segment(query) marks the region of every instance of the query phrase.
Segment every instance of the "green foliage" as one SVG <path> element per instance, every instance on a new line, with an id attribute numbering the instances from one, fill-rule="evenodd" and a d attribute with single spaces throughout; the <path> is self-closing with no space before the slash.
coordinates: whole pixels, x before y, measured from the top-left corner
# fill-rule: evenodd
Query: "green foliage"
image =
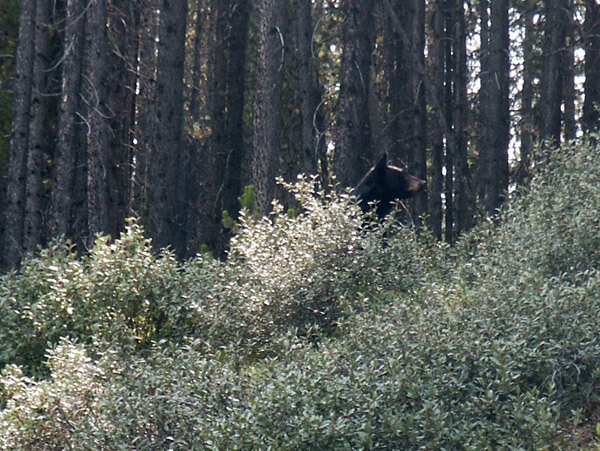
<path id="1" fill-rule="evenodd" d="M 510 344 L 504 357 L 511 361 L 515 372 L 529 384 L 542 387 L 562 403 L 580 406 L 593 405 L 599 401 L 598 388 L 600 353 L 600 335 L 597 328 L 600 315 L 600 226 L 597 213 L 600 209 L 600 170 L 595 162 L 597 154 L 596 135 L 562 146 L 546 156 L 525 193 L 514 200 L 501 217 L 499 225 L 485 224 L 465 238 L 456 250 L 461 273 L 453 288 L 455 297 L 465 296 L 471 308 L 463 313 L 468 324 L 492 335 L 495 341 Z"/>
<path id="2" fill-rule="evenodd" d="M 247 213 L 258 217 L 261 215 L 261 211 L 258 205 L 254 189 L 252 185 L 249 185 L 244 188 L 244 191 L 242 195 L 238 197 L 242 209 L 247 211 Z"/>
<path id="3" fill-rule="evenodd" d="M 235 222 L 233 218 L 232 219 L 228 211 L 229 210 L 224 210 L 222 214 L 222 223 L 224 228 L 229 229 L 233 229 L 235 225 Z"/>
<path id="4" fill-rule="evenodd" d="M 167 252 L 155 257 L 135 222 L 114 244 L 102 237 L 89 257 L 79 260 L 64 243 L 54 245 L 0 282 L 2 363 L 6 364 L 0 383 L 0 449 L 142 449 L 566 449 L 571 446 L 564 424 L 588 425 L 591 438 L 596 424 L 585 417 L 598 408 L 600 388 L 600 266 L 600 224 L 596 218 L 600 207 L 600 168 L 593 164 L 598 150 L 592 141 L 584 140 L 558 148 L 540 167 L 527 190 L 515 198 L 497 220 L 483 224 L 452 249 L 438 245 L 425 234 L 418 241 L 409 230 L 369 223 L 350 197 L 320 190 L 306 178 L 289 187 L 301 208 L 289 216 L 278 203 L 269 217 L 257 219 L 243 212 L 226 262 L 202 256 L 179 266 Z M 48 354 L 46 379 L 30 380 L 15 363 L 38 369 L 48 341 L 57 344 Z"/>
<path id="5" fill-rule="evenodd" d="M 417 245 L 411 233 L 405 230 L 398 230 L 399 237 L 384 247 L 383 236 L 392 224 L 375 227 L 369 234 L 362 229 L 365 217 L 349 196 L 316 191 L 316 182 L 301 178 L 296 185 L 286 186 L 295 196 L 302 213 L 289 215 L 280 204 L 274 203 L 271 216 L 257 219 L 248 207 L 241 210 L 237 234 L 232 238 L 227 261 L 210 261 L 200 258 L 186 266 L 183 277 L 192 309 L 196 310 L 199 320 L 195 334 L 217 347 L 242 343 L 240 351 L 260 356 L 271 351 L 273 339 L 292 328 L 303 336 L 321 331 L 330 334 L 335 330 L 338 320 L 364 308 L 370 299 L 387 289 L 408 290 L 417 276 L 419 261 L 405 256 Z"/>
<path id="6" fill-rule="evenodd" d="M 37 257 L 25 261 L 19 275 L 12 273 L 0 278 L 0 364 L 17 363 L 34 373 L 39 370 L 48 344 L 55 343 L 62 337 L 73 337 L 89 343 L 94 339 L 139 346 L 157 335 L 166 333 L 170 296 L 175 290 L 178 278 L 177 265 L 172 255 L 166 252 L 158 256 L 153 256 L 150 241 L 143 238 L 141 228 L 133 221 L 119 239 L 111 243 L 107 237 L 99 237 L 89 256 L 79 260 L 69 243 L 56 242 L 52 244 Z"/>
<path id="7" fill-rule="evenodd" d="M 242 195 L 237 198 L 244 216 L 256 220 L 260 219 L 261 215 L 261 209 L 257 202 L 252 184 L 245 187 Z M 224 228 L 230 230 L 233 234 L 237 233 L 240 225 L 235 219 L 231 217 L 228 210 L 224 210 L 222 213 L 222 224 Z"/>
<path id="8" fill-rule="evenodd" d="M 0 449 L 16 451 L 74 449 L 110 449 L 95 444 L 105 444 L 95 440 L 96 428 L 101 427 L 105 421 L 99 414 L 103 411 L 102 400 L 103 383 L 105 379 L 104 370 L 97 366 L 86 354 L 82 348 L 63 340 L 57 347 L 48 353 L 48 368 L 51 372 L 51 378 L 37 382 L 24 376 L 20 368 L 13 365 L 7 366 L 2 372 L 0 383 L 2 400 L 6 400 L 6 407 L 0 413 Z"/>

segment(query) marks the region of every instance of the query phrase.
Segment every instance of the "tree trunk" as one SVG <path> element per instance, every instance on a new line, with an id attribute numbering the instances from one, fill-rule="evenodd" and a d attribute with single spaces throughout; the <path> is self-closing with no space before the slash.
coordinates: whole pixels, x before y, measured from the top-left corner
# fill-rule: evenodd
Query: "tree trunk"
<path id="1" fill-rule="evenodd" d="M 17 266 L 22 256 L 24 250 L 23 233 L 24 225 L 27 152 L 29 142 L 30 105 L 32 92 L 33 65 L 35 49 L 35 33 L 36 1 L 31 1 L 21 2 L 19 18 L 19 43 L 17 48 L 16 71 L 14 86 L 12 133 L 10 147 L 5 224 L 6 229 L 4 239 L 5 265 L 10 268 Z"/>
<path id="2" fill-rule="evenodd" d="M 479 4 L 480 22 L 480 79 L 481 85 L 478 94 L 478 110 L 479 118 L 478 125 L 479 139 L 480 137 L 477 165 L 477 195 L 480 205 L 485 205 L 485 199 L 489 197 L 488 188 L 490 168 L 492 167 L 492 153 L 490 139 L 490 134 L 491 112 L 488 107 L 491 101 L 491 90 L 489 86 L 491 79 L 490 57 L 491 53 L 490 44 L 489 5 L 489 0 L 480 0 Z"/>
<path id="3" fill-rule="evenodd" d="M 409 76 L 411 92 L 412 111 L 410 148 L 412 152 L 411 159 L 411 170 L 413 174 L 423 180 L 427 180 L 427 111 L 425 94 L 416 64 L 409 59 L 408 64 L 410 68 Z M 417 56 L 421 64 L 425 64 L 424 54 L 425 48 L 425 0 L 412 0 L 411 17 L 412 22 L 411 33 Z M 423 189 L 415 198 L 413 215 L 417 225 L 421 226 L 421 216 L 427 213 L 427 192 Z"/>
<path id="4" fill-rule="evenodd" d="M 244 137 L 244 107 L 246 91 L 245 84 L 246 43 L 248 39 L 250 4 L 249 0 L 236 0 L 231 6 L 229 17 L 227 56 L 226 89 L 226 125 L 224 161 L 225 172 L 223 180 L 224 185 L 222 207 L 218 214 L 222 215 L 222 210 L 226 209 L 235 216 L 239 208 L 238 196 L 242 193 L 242 180 L 243 162 L 245 158 Z M 224 248 L 224 243 L 219 247 Z"/>
<path id="5" fill-rule="evenodd" d="M 29 132 L 29 147 L 27 159 L 27 179 L 24 230 L 24 248 L 26 253 L 33 253 L 42 243 L 42 213 L 45 209 L 44 198 L 43 175 L 44 171 L 45 133 L 44 127 L 45 123 L 44 95 L 46 94 L 47 78 L 47 68 L 49 59 L 48 52 L 50 10 L 48 1 L 37 1 L 35 44 L 35 56 L 33 64 L 33 70 Z"/>
<path id="6" fill-rule="evenodd" d="M 584 86 L 585 98 L 583 109 L 582 124 L 585 131 L 598 131 L 600 124 L 600 6 L 596 0 L 585 0 L 585 7 L 584 37 L 585 59 L 585 82 Z"/>
<path id="7" fill-rule="evenodd" d="M 482 120 L 484 139 L 480 169 L 480 177 L 482 184 L 483 205 L 487 213 L 493 215 L 504 200 L 505 192 L 508 188 L 508 149 L 510 118 L 509 113 L 509 69 L 508 4 L 507 0 L 496 0 L 490 3 L 491 9 L 489 41 L 486 47 L 482 32 L 482 59 L 487 58 L 486 64 L 482 64 L 482 96 L 480 100 L 480 113 Z M 487 2 L 481 2 L 483 23 L 487 7 Z"/>
<path id="8" fill-rule="evenodd" d="M 561 55 L 564 47 L 564 25 L 560 18 L 560 0 L 545 0 L 545 19 L 543 52 L 544 56 L 541 83 L 541 111 L 539 128 L 541 132 L 540 138 L 550 140 L 557 144 L 561 142 L 561 121 L 562 85 Z"/>
<path id="9" fill-rule="evenodd" d="M 160 15 L 157 68 L 156 73 L 156 125 L 153 135 L 153 140 L 156 147 L 150 163 L 151 184 L 149 186 L 148 231 L 153 240 L 154 249 L 159 249 L 171 245 L 178 253 L 184 250 L 183 210 L 182 191 L 180 184 L 186 178 L 181 169 L 183 112 L 183 85 L 187 4 L 186 0 L 163 0 Z"/>
<path id="10" fill-rule="evenodd" d="M 138 0 L 139 4 L 135 11 L 138 15 L 139 28 L 137 44 L 136 79 L 138 90 L 135 100 L 135 140 L 132 161 L 133 171 L 131 182 L 130 214 L 145 218 L 147 218 L 148 212 L 150 177 L 150 163 L 155 150 L 154 135 L 156 128 L 156 79 L 158 23 L 158 16 L 155 11 L 160 7 L 159 0 Z"/>
<path id="11" fill-rule="evenodd" d="M 220 239 L 223 233 L 221 222 L 223 212 L 222 195 L 221 196 L 226 163 L 225 125 L 226 103 L 226 78 L 228 56 L 225 50 L 228 39 L 227 30 L 228 12 L 232 5 L 230 1 L 209 0 L 207 14 L 203 21 L 207 30 L 204 49 L 197 35 L 195 46 L 195 70 L 201 71 L 202 64 L 206 64 L 207 68 L 204 83 L 204 93 L 199 92 L 201 74 L 199 73 L 195 97 L 199 101 L 193 100 L 192 106 L 198 115 L 209 119 L 201 121 L 210 131 L 210 136 L 203 140 L 204 146 L 202 154 L 196 154 L 199 174 L 201 178 L 193 209 L 199 221 L 190 225 L 190 239 L 188 243 L 190 247 L 206 246 L 213 251 L 220 251 Z M 202 93 L 206 98 L 202 108 L 199 99 Z M 202 25 L 198 24 L 196 30 Z"/>
<path id="12" fill-rule="evenodd" d="M 474 199 L 469 196 L 470 174 L 468 162 L 467 131 L 469 127 L 467 115 L 468 111 L 467 82 L 468 78 L 467 55 L 467 45 L 466 40 L 467 36 L 464 4 L 463 0 L 457 0 L 453 6 L 455 10 L 456 19 L 454 28 L 455 64 L 454 80 L 455 102 L 455 124 L 454 129 L 456 136 L 456 158 L 457 162 L 455 174 L 456 188 L 456 224 L 455 237 L 468 230 L 473 226 Z"/>
<path id="13" fill-rule="evenodd" d="M 280 157 L 282 118 L 281 87 L 282 89 L 284 47 L 285 43 L 283 26 L 285 22 L 284 17 L 287 6 L 287 1 L 279 0 L 258 0 L 256 6 L 259 19 L 258 40 L 258 52 L 256 66 L 256 95 L 254 103 L 254 121 L 252 177 L 258 203 L 263 212 L 268 212 L 274 194 L 275 178 Z"/>
<path id="14" fill-rule="evenodd" d="M 443 9 L 444 13 L 444 65 L 445 69 L 444 76 L 444 101 L 443 106 L 448 127 L 448 134 L 452 134 L 455 140 L 456 145 L 452 148 L 446 147 L 444 164 L 445 174 L 444 201 L 445 199 L 445 222 L 444 235 L 446 243 L 453 244 L 455 237 L 455 216 L 454 165 L 455 157 L 458 152 L 458 142 L 456 139 L 456 131 L 454 125 L 455 102 L 454 101 L 454 77 L 455 63 L 453 50 L 454 42 L 455 11 L 453 7 L 453 0 L 445 0 Z"/>
<path id="15" fill-rule="evenodd" d="M 206 52 L 203 43 L 203 33 L 207 19 L 207 15 L 205 11 L 205 4 L 204 0 L 198 0 L 197 4 L 194 27 L 194 33 L 193 60 L 189 85 L 190 120 L 192 128 L 199 124 L 201 119 L 202 103 L 202 87 L 204 86 L 203 77 L 204 74 L 202 65 L 206 62 L 205 59 Z"/>
<path id="16" fill-rule="evenodd" d="M 342 77 L 339 98 L 338 114 L 335 135 L 335 147 L 334 170 L 338 182 L 343 186 L 355 186 L 366 172 L 373 160 L 369 122 L 369 85 L 371 65 L 371 46 L 373 21 L 372 16 L 373 0 L 346 0 L 342 36 L 342 56 L 341 69 Z"/>
<path id="17" fill-rule="evenodd" d="M 106 68 L 107 70 L 106 27 L 107 13 L 105 0 L 92 0 L 86 14 L 86 39 L 88 74 L 86 81 L 87 127 L 87 209 L 88 231 L 90 239 L 97 234 L 106 232 L 108 224 L 107 186 L 107 168 L 108 128 L 107 121 L 111 112 L 107 104 Z"/>
<path id="18" fill-rule="evenodd" d="M 200 165 L 199 174 L 203 179 L 194 203 L 194 212 L 200 224 L 196 227 L 193 221 L 190 227 L 192 231 L 189 243 L 190 252 L 199 250 L 200 245 L 206 245 L 211 249 L 221 255 L 227 246 L 228 240 L 227 232 L 222 225 L 223 212 L 225 209 L 232 218 L 236 218 L 239 207 L 238 197 L 241 193 L 243 166 L 245 156 L 244 139 L 244 121 L 246 53 L 250 7 L 249 0 L 232 0 L 230 1 L 214 1 L 211 10 L 209 31 L 207 41 L 208 48 L 204 52 L 209 54 L 208 64 L 209 70 L 206 96 L 211 120 L 211 135 L 201 156 L 198 150 L 193 150 L 193 157 Z"/>
<path id="19" fill-rule="evenodd" d="M 52 236 L 69 236 L 72 226 L 74 199 L 75 170 L 80 142 L 77 123 L 80 112 L 80 96 L 81 78 L 84 23 L 81 19 L 83 12 L 83 5 L 77 0 L 68 0 L 66 13 L 65 46 L 62 64 L 62 83 L 61 96 L 59 104 L 58 142 L 56 152 L 53 184 L 51 196 L 51 204 L 50 230 Z"/>
<path id="20" fill-rule="evenodd" d="M 107 29 L 106 63 L 107 67 L 106 94 L 109 109 L 106 120 L 108 129 L 108 143 L 106 153 L 106 192 L 108 209 L 106 231 L 115 238 L 124 227 L 124 219 L 130 215 L 129 208 L 132 195 L 131 184 L 133 175 L 134 159 L 133 145 L 135 136 L 136 112 L 135 108 L 137 85 L 136 74 L 138 53 L 137 53 L 140 30 L 137 1 L 127 0 L 111 0 L 108 4 L 108 21 L 110 25 Z"/>
<path id="21" fill-rule="evenodd" d="M 314 122 L 318 115 L 317 107 L 322 97 L 317 84 L 316 58 L 313 57 L 311 46 L 312 42 L 313 29 L 311 15 L 311 0 L 295 0 L 298 59 L 298 88 L 300 100 L 300 107 L 301 125 L 300 123 L 301 172 L 312 174 L 318 174 L 319 146 Z"/>
<path id="22" fill-rule="evenodd" d="M 575 86 L 575 27 L 573 21 L 573 0 L 562 0 L 561 15 L 565 31 L 565 47 L 561 53 L 562 59 L 561 65 L 563 86 L 562 89 L 564 101 L 564 136 L 566 140 L 570 140 L 575 139 L 576 133 L 575 106 L 576 101 Z"/>
<path id="23" fill-rule="evenodd" d="M 521 186 L 529 174 L 531 149 L 534 137 L 533 91 L 534 92 L 533 81 L 535 77 L 535 66 L 533 49 L 534 37 L 534 25 L 533 21 L 534 9 L 523 11 L 524 22 L 523 24 L 525 35 L 523 42 L 523 85 L 521 95 L 521 107 L 520 114 L 521 118 L 520 129 L 520 156 L 517 180 Z"/>
<path id="24" fill-rule="evenodd" d="M 444 162 L 444 142 L 443 135 L 444 131 L 438 127 L 433 127 L 431 133 L 432 152 L 431 175 L 431 184 L 428 189 L 429 193 L 429 209 L 430 213 L 429 224 L 433 234 L 438 240 L 442 239 L 443 222 L 444 214 L 443 198 L 444 186 L 443 170 Z M 434 87 L 436 98 L 442 99 L 444 94 L 444 73 L 445 69 L 444 58 L 444 13 L 443 8 L 444 0 L 436 0 L 432 14 L 431 25 L 432 23 L 432 40 L 430 54 L 432 73 L 432 84 Z"/>
<path id="25" fill-rule="evenodd" d="M 504 201 L 509 182 L 508 150 L 510 131 L 509 72 L 510 72 L 509 51 L 509 0 L 494 0 L 491 4 L 491 21 L 492 25 L 491 40 L 491 68 L 495 78 L 494 91 L 495 114 L 496 118 L 493 145 L 495 172 L 496 170 L 495 190 L 493 194 L 494 208 L 498 208 Z"/>

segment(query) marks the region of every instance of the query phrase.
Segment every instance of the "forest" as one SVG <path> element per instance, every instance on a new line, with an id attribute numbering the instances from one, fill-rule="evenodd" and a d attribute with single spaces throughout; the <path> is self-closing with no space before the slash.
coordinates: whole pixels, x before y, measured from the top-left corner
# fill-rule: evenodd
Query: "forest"
<path id="1" fill-rule="evenodd" d="M 189 258 L 204 250 L 223 256 L 231 234 L 222 219 L 237 217 L 244 188 L 251 185 L 262 213 L 269 213 L 272 200 L 286 194 L 275 182 L 278 176 L 291 183 L 301 173 L 318 176 L 324 186 L 353 187 L 378 157 L 387 152 L 394 164 L 427 181 L 427 191 L 405 206 L 416 226 L 426 226 L 436 238 L 452 244 L 482 216 L 490 215 L 528 178 L 535 142 L 545 142 L 550 147 L 597 128 L 600 90 L 600 13 L 597 1 L 553 0 L 542 1 L 372 0 L 199 0 L 177 1 L 145 0 L 31 1 L 4 0 L 0 6 L 0 165 L 3 220 L 2 265 L 10 269 L 56 237 L 66 236 L 83 251 L 90 248 L 97 233 L 118 237 L 129 217 L 139 218 L 157 250 L 169 245 L 179 258 Z"/>
<path id="2" fill-rule="evenodd" d="M 104 450 L 507 449 L 597 449 L 600 444 L 600 152 L 600 3 L 590 0 L 0 0 L 0 442 L 0 450 Z M 382 156 L 425 182 L 427 187 L 383 218 L 361 208 L 351 190 Z"/>

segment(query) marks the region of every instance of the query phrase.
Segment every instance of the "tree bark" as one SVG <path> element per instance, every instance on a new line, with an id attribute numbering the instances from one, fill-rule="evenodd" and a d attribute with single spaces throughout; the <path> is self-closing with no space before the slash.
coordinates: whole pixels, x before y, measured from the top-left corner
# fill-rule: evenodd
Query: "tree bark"
<path id="1" fill-rule="evenodd" d="M 335 147 L 334 170 L 338 182 L 343 186 L 355 186 L 372 163 L 374 154 L 371 145 L 371 131 L 369 125 L 369 85 L 371 65 L 372 30 L 373 24 L 372 12 L 373 6 L 373 0 L 346 0 L 344 8 L 345 14 L 342 35 L 342 56 L 341 69 L 342 77 L 340 89 L 338 113 L 335 136 Z"/>
<path id="2" fill-rule="evenodd" d="M 285 39 L 284 34 L 284 14 L 287 7 L 287 1 L 279 0 L 259 0 L 256 6 L 259 19 L 258 30 L 258 52 L 256 66 L 256 95 L 254 103 L 254 125 L 252 171 L 252 178 L 258 203 L 263 212 L 268 212 L 274 195 L 275 178 L 280 158 L 281 134 L 282 130 L 281 103 L 281 93 L 283 74 L 283 63 Z"/>
<path id="3" fill-rule="evenodd" d="M 469 230 L 473 225 L 474 199 L 469 196 L 469 192 L 467 188 L 470 184 L 470 170 L 468 162 L 467 132 L 469 128 L 468 119 L 468 107 L 467 84 L 468 77 L 467 56 L 467 35 L 464 5 L 463 0 L 457 0 L 454 5 L 456 17 L 454 29 L 455 62 L 456 66 L 454 79 L 455 103 L 455 127 L 457 152 L 455 157 L 457 161 L 455 174 L 456 186 L 456 212 L 455 239 L 463 232 Z"/>
<path id="4" fill-rule="evenodd" d="M 80 142 L 77 123 L 80 112 L 80 96 L 81 80 L 84 22 L 81 18 L 83 13 L 81 1 L 76 0 L 68 0 L 66 12 L 65 47 L 62 64 L 62 85 L 59 106 L 58 142 L 56 151 L 53 184 L 51 196 L 51 204 L 50 230 L 52 236 L 69 236 L 72 226 L 74 198 L 75 171 Z"/>
<path id="5" fill-rule="evenodd" d="M 480 107 L 484 137 L 480 177 L 482 184 L 483 205 L 487 213 L 493 215 L 504 200 L 509 181 L 508 164 L 508 149 L 510 120 L 509 113 L 509 69 L 508 2 L 504 0 L 494 0 L 490 5 L 490 19 L 491 27 L 489 35 L 489 42 L 485 48 L 482 33 L 482 53 L 487 51 L 487 64 L 482 64 L 482 97 Z M 482 23 L 484 20 L 484 8 L 487 9 L 486 2 L 481 2 L 482 12 Z M 482 59 L 486 57 L 483 53 Z"/>
<path id="6" fill-rule="evenodd" d="M 227 45 L 226 96 L 226 109 L 225 120 L 226 127 L 224 157 L 223 165 L 225 169 L 223 180 L 223 198 L 219 215 L 226 209 L 235 216 L 239 208 L 238 196 L 242 193 L 242 182 L 243 162 L 245 158 L 244 137 L 244 109 L 246 90 L 245 86 L 246 46 L 248 35 L 250 4 L 249 0 L 237 0 L 232 3 L 229 12 L 229 20 Z M 224 248 L 224 242 L 219 248 Z"/>
<path id="7" fill-rule="evenodd" d="M 198 252 L 200 245 L 206 245 L 221 256 L 228 244 L 228 232 L 222 225 L 223 210 L 227 210 L 230 217 L 235 218 L 239 209 L 238 197 L 241 193 L 241 188 L 245 155 L 244 134 L 244 110 L 246 90 L 246 44 L 248 37 L 250 2 L 246 0 L 230 0 L 228 1 L 213 1 L 209 21 L 210 25 L 204 53 L 208 53 L 208 86 L 206 93 L 209 115 L 211 119 L 211 136 L 206 142 L 204 152 L 193 150 L 193 157 L 200 166 L 198 170 L 202 182 L 193 204 L 194 214 L 198 219 L 199 225 L 190 224 L 191 235 L 189 243 L 190 252 Z"/>
<path id="8" fill-rule="evenodd" d="M 106 160 L 106 200 L 108 207 L 105 232 L 116 238 L 125 225 L 124 219 L 130 216 L 129 208 L 132 195 L 131 183 L 134 172 L 134 146 L 136 119 L 136 111 L 135 107 L 137 82 L 136 78 L 140 24 L 137 12 L 139 5 L 137 0 L 111 0 L 107 5 L 108 20 L 106 48 L 106 90 L 107 108 L 106 123 L 108 130 L 108 142 L 105 154 Z"/>
<path id="9" fill-rule="evenodd" d="M 585 131 L 598 131 L 600 124 L 600 6 L 596 0 L 585 0 L 585 7 L 584 38 L 585 58 L 585 83 L 584 85 L 585 97 L 583 108 L 582 124 Z"/>
<path id="10" fill-rule="evenodd" d="M 195 20 L 193 27 L 194 32 L 193 59 L 189 85 L 190 121 L 190 126 L 193 128 L 199 125 L 201 120 L 202 102 L 202 89 L 205 85 L 203 78 L 204 74 L 202 66 L 206 61 L 205 41 L 203 39 L 203 34 L 205 30 L 205 26 L 208 20 L 204 0 L 198 0 L 196 9 Z"/>
<path id="11" fill-rule="evenodd" d="M 140 6 L 136 10 L 138 15 L 139 29 L 137 40 L 136 83 L 138 91 L 135 97 L 135 111 L 134 132 L 135 138 L 132 161 L 131 194 L 129 210 L 131 215 L 147 218 L 148 212 L 150 177 L 150 163 L 155 150 L 154 131 L 157 127 L 155 110 L 156 106 L 156 77 L 157 57 L 158 17 L 155 11 L 160 8 L 159 0 L 138 0 Z"/>
<path id="12" fill-rule="evenodd" d="M 444 101 L 443 106 L 445 113 L 445 117 L 449 127 L 448 133 L 452 135 L 456 146 L 450 147 L 446 146 L 444 165 L 445 172 L 444 185 L 445 215 L 444 233 L 445 241 L 450 244 L 454 243 L 455 233 L 455 212 L 454 167 L 455 157 L 458 153 L 458 143 L 454 121 L 455 104 L 454 97 L 454 78 L 455 64 L 453 48 L 454 42 L 455 11 L 453 7 L 453 0 L 445 0 L 443 8 L 444 22 L 444 65 L 445 69 L 444 74 L 444 93 L 443 97 Z"/>
<path id="13" fill-rule="evenodd" d="M 44 96 L 46 92 L 47 81 L 48 51 L 50 10 L 48 1 L 37 1 L 35 43 L 35 55 L 33 65 L 31 104 L 29 132 L 29 147 L 27 159 L 27 179 L 24 226 L 24 249 L 26 253 L 33 253 L 42 243 L 43 232 L 42 213 L 45 207 L 44 202 L 44 189 L 43 184 L 45 141 L 45 107 Z"/>
<path id="14" fill-rule="evenodd" d="M 443 135 L 444 131 L 438 127 L 433 127 L 431 133 L 432 152 L 431 173 L 431 184 L 428 189 L 429 193 L 429 209 L 430 213 L 429 222 L 433 235 L 439 240 L 443 239 L 442 238 L 444 211 L 443 201 L 444 183 L 443 169 L 444 163 L 444 142 Z M 431 62 L 432 78 L 431 82 L 435 91 L 435 97 L 442 100 L 444 93 L 444 73 L 445 69 L 444 56 L 444 13 L 443 8 L 444 0 L 436 0 L 432 14 L 431 22 L 432 30 L 432 41 L 429 58 Z"/>
<path id="15" fill-rule="evenodd" d="M 517 181 L 521 185 L 528 176 L 530 167 L 531 149 L 534 138 L 534 124 L 533 101 L 534 88 L 533 81 L 535 77 L 535 66 L 533 49 L 534 39 L 534 27 L 533 18 L 534 12 L 533 8 L 522 12 L 524 19 L 523 25 L 525 36 L 523 42 L 523 86 L 521 94 L 521 105 L 520 114 L 521 118 L 520 129 L 520 152 L 519 167 L 517 177 Z"/>
<path id="16" fill-rule="evenodd" d="M 563 84 L 562 79 L 563 72 L 561 68 L 561 56 L 564 45 L 564 25 L 560 18 L 560 0 L 546 0 L 544 9 L 545 13 L 544 41 L 543 50 L 544 56 L 541 83 L 541 111 L 539 128 L 541 132 L 539 137 L 543 140 L 549 140 L 558 145 L 561 140 L 561 125 L 562 121 L 561 106 L 563 95 L 562 88 Z"/>
<path id="17" fill-rule="evenodd" d="M 35 49 L 35 33 L 36 1 L 31 1 L 22 2 L 19 17 L 19 43 L 17 49 L 16 70 L 14 86 L 12 132 L 10 149 L 5 220 L 5 236 L 4 249 L 6 266 L 12 268 L 17 266 L 24 251 L 23 232 L 24 226 L 26 175 L 27 151 L 29 143 L 29 131 L 30 109 L 32 90 L 33 65 Z"/>
<path id="18" fill-rule="evenodd" d="M 97 234 L 106 232 L 108 227 L 107 180 L 108 121 L 111 111 L 107 104 L 106 71 L 107 67 L 106 28 L 107 13 L 106 8 L 106 0 L 91 0 L 86 16 L 86 39 L 88 72 L 86 89 L 87 121 L 87 209 L 88 232 L 90 239 Z"/>
<path id="19" fill-rule="evenodd" d="M 576 105 L 575 80 L 575 27 L 573 21 L 573 0 L 562 0 L 561 15 L 564 28 L 565 40 L 565 46 L 561 54 L 561 64 L 563 88 L 562 86 L 564 109 L 564 136 L 566 140 L 570 140 L 575 139 L 576 134 L 575 103 Z"/>
<path id="20" fill-rule="evenodd" d="M 184 250 L 183 210 L 182 191 L 180 184 L 185 178 L 181 167 L 183 112 L 183 85 L 187 4 L 186 0 L 163 0 L 160 15 L 157 68 L 156 73 L 156 124 L 153 135 L 153 141 L 156 146 L 150 166 L 151 182 L 149 186 L 148 231 L 153 240 L 154 249 L 159 249 L 171 245 L 178 253 Z"/>
<path id="21" fill-rule="evenodd" d="M 317 84 L 316 58 L 313 57 L 311 46 L 312 42 L 313 29 L 311 15 L 311 8 L 312 2 L 308 0 L 296 0 L 296 26 L 297 34 L 296 39 L 298 51 L 298 73 L 301 125 L 300 139 L 301 159 L 301 171 L 310 174 L 318 174 L 319 144 L 315 131 L 314 119 L 318 117 L 317 107 L 322 97 Z"/>
<path id="22" fill-rule="evenodd" d="M 410 70 L 409 78 L 411 91 L 412 112 L 411 129 L 411 172 L 420 179 L 427 180 L 427 110 L 425 93 L 416 62 L 409 64 Z M 420 64 L 425 64 L 425 0 L 412 0 L 411 17 L 412 18 L 411 35 Z M 428 205 L 427 192 L 423 190 L 416 195 L 413 214 L 416 224 L 421 227 L 421 216 L 427 213 Z"/>

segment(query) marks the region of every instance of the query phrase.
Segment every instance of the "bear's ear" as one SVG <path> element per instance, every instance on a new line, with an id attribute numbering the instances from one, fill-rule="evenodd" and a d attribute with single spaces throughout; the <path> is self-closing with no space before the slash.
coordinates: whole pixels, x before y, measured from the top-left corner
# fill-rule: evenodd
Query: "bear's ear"
<path id="1" fill-rule="evenodd" d="M 387 165 L 387 159 L 388 155 L 386 151 L 382 156 L 375 166 L 374 168 L 374 172 L 377 176 L 381 177 L 385 176 L 385 173 Z"/>

